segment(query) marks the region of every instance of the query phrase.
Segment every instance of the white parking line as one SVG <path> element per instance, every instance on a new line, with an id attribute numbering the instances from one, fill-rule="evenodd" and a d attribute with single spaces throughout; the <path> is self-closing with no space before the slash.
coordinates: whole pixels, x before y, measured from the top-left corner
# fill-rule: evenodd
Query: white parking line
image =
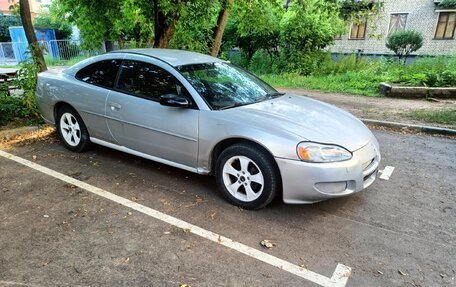
<path id="1" fill-rule="evenodd" d="M 387 180 L 389 180 L 395 168 L 395 167 L 390 166 L 386 166 L 381 172 L 380 179 Z"/>
<path id="2" fill-rule="evenodd" d="M 25 159 L 0 150 L 0 156 L 14 161 L 38 171 L 102 197 L 162 221 L 229 248 L 293 274 L 324 287 L 344 287 L 346 284 L 351 273 L 351 268 L 342 264 L 338 264 L 331 278 L 327 277 L 304 268 L 251 247 L 184 221 L 148 207 L 106 191 L 102 189 L 73 178 L 35 163 Z"/>

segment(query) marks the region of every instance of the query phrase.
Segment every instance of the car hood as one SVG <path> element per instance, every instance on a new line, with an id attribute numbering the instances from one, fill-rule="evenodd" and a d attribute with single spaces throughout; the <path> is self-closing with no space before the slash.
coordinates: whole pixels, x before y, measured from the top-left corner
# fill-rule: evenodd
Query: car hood
<path id="1" fill-rule="evenodd" d="M 354 151 L 362 147 L 372 140 L 373 135 L 369 129 L 358 119 L 349 113 L 334 106 L 303 96 L 290 95 L 288 94 L 278 98 L 262 102 L 231 109 L 225 110 L 234 113 L 230 116 L 242 118 L 243 121 L 252 125 L 273 131 L 278 129 L 298 136 L 305 140 L 321 143 L 335 144 L 344 147 L 350 151 Z"/>

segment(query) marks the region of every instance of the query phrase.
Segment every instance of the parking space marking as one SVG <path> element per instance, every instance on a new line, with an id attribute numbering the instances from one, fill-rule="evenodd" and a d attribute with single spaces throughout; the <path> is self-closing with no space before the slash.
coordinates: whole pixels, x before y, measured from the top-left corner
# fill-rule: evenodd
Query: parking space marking
<path id="1" fill-rule="evenodd" d="M 380 179 L 387 180 L 389 180 L 395 168 L 395 167 L 390 166 L 386 166 L 382 171 L 380 177 Z"/>
<path id="2" fill-rule="evenodd" d="M 322 275 L 299 266 L 251 247 L 218 234 L 189 223 L 161 212 L 135 202 L 119 196 L 94 186 L 38 164 L 22 158 L 0 150 L 0 156 L 11 160 L 57 179 L 73 185 L 99 196 L 117 203 L 169 224 L 214 242 L 253 258 L 278 268 L 324 287 L 344 287 L 346 284 L 351 274 L 351 268 L 339 263 L 331 278 Z"/>

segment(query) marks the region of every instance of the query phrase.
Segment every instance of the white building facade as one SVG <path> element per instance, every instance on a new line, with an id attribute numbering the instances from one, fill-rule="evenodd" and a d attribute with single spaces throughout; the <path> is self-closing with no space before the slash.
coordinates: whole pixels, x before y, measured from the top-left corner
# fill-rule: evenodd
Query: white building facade
<path id="1" fill-rule="evenodd" d="M 381 13 L 374 22 L 357 24 L 352 23 L 349 28 L 348 32 L 340 36 L 329 49 L 332 53 L 359 53 L 377 55 L 381 55 L 394 54 L 386 48 L 386 40 L 389 34 L 395 31 L 404 30 L 414 30 L 421 33 L 424 39 L 423 47 L 414 54 L 419 55 L 456 55 L 456 42 L 455 38 L 456 20 L 456 9 L 444 9 L 439 7 L 439 1 L 431 0 L 383 0 L 383 8 Z"/>

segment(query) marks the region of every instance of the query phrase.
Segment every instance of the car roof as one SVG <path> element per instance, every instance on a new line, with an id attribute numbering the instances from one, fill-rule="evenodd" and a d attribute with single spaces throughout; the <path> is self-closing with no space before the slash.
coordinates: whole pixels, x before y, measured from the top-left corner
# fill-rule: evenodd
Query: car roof
<path id="1" fill-rule="evenodd" d="M 223 62 L 223 60 L 207 55 L 199 53 L 181 50 L 173 49 L 146 48 L 144 49 L 126 49 L 114 51 L 109 53 L 128 53 L 139 54 L 156 58 L 165 62 L 175 67 L 178 66 L 193 64 L 211 63 L 216 62 Z"/>

